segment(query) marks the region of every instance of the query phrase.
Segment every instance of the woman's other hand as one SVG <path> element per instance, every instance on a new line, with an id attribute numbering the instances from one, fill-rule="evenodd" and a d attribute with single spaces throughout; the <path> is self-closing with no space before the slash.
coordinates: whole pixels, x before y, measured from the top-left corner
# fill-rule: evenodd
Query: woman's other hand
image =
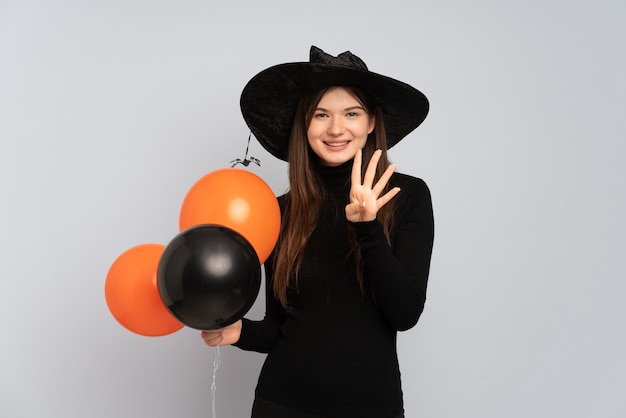
<path id="1" fill-rule="evenodd" d="M 201 331 L 201 336 L 205 343 L 209 346 L 215 346 L 230 345 L 235 343 L 239 340 L 241 333 L 242 325 L 242 321 L 238 319 L 238 321 L 226 327 L 220 329 L 212 330 L 207 330 Z"/>
<path id="2" fill-rule="evenodd" d="M 345 208 L 347 220 L 351 222 L 365 222 L 375 220 L 378 210 L 388 202 L 400 191 L 400 187 L 394 187 L 381 197 L 380 195 L 384 189 L 395 169 L 395 165 L 391 164 L 385 171 L 377 183 L 373 185 L 377 165 L 379 161 L 382 151 L 378 150 L 374 153 L 369 163 L 363 179 L 361 181 L 362 151 L 358 150 L 355 156 L 352 171 L 351 179 L 350 202 Z"/>

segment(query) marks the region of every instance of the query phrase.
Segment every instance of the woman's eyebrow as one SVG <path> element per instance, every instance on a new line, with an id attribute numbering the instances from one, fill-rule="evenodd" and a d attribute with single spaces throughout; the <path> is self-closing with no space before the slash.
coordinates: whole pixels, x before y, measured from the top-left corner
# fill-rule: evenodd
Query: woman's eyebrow
<path id="1" fill-rule="evenodd" d="M 344 109 L 343 110 L 343 111 L 360 110 L 364 110 L 364 108 L 363 107 L 359 105 L 354 105 L 356 106 L 351 106 Z M 328 112 L 328 109 L 322 108 L 323 107 L 318 107 L 314 110 L 319 111 Z"/>

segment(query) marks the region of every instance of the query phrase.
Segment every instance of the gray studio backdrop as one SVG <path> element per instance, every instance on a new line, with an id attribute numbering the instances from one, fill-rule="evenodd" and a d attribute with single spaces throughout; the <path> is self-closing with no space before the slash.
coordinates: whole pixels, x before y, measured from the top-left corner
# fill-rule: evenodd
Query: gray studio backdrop
<path id="1" fill-rule="evenodd" d="M 431 113 L 425 124 L 390 152 L 400 171 L 424 178 L 432 190 L 436 219 L 436 238 L 427 306 L 419 325 L 398 337 L 408 417 L 455 418 L 579 417 L 614 418 L 626 416 L 625 200 L 626 62 L 626 3 L 617 0 L 579 1 L 317 1 L 76 1 L 0 0 L 0 332 L 0 417 L 210 417 L 214 350 L 203 345 L 198 331 L 186 328 L 172 335 L 150 338 L 130 333 L 113 319 L 104 300 L 104 279 L 113 260 L 126 249 L 142 243 L 167 243 L 177 232 L 178 211 L 185 193 L 198 178 L 244 155 L 248 131 L 238 109 L 239 94 L 249 77 L 275 63 L 307 60 L 311 43 L 335 55 L 348 49 L 365 59 L 371 69 L 418 86 L 431 99 Z M 219 418 L 246 417 L 263 356 L 224 346 L 216 379 L 216 411 Z M 261 160 L 261 167 L 249 166 L 279 194 L 286 190 L 286 165 L 274 160 L 253 140 L 249 153 Z M 258 319 L 263 314 L 262 295 L 248 316 Z"/>

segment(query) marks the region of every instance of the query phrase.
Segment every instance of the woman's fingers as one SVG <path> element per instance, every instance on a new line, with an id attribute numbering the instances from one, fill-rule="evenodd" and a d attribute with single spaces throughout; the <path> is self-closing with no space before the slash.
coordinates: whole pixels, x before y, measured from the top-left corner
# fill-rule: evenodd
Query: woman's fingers
<path id="1" fill-rule="evenodd" d="M 382 196 L 380 196 L 384 191 L 395 170 L 395 165 L 390 164 L 378 180 L 375 185 L 373 185 L 376 175 L 376 171 L 383 151 L 379 149 L 374 152 L 369 162 L 365 174 L 361 180 L 362 158 L 362 151 L 358 149 L 355 155 L 351 176 L 352 182 L 350 193 L 350 202 L 345 208 L 347 219 L 352 222 L 358 222 L 367 221 L 375 219 L 378 210 L 399 193 L 400 189 L 397 187 L 393 188 Z"/>
<path id="2" fill-rule="evenodd" d="M 240 319 L 234 323 L 223 328 L 214 330 L 205 330 L 201 331 L 201 336 L 205 343 L 210 346 L 229 345 L 236 343 L 239 339 L 241 335 L 242 325 L 242 320 Z"/>
<path id="3" fill-rule="evenodd" d="M 216 346 L 220 344 L 223 340 L 223 335 L 222 330 L 216 330 L 214 331 L 203 331 L 201 332 L 201 336 L 205 343 L 210 346 Z"/>
<path id="4" fill-rule="evenodd" d="M 379 196 L 382 192 L 386 186 L 389 180 L 393 174 L 396 168 L 394 164 L 390 164 L 385 171 L 376 184 L 373 188 L 372 190 L 376 196 Z"/>
<path id="5" fill-rule="evenodd" d="M 380 159 L 382 152 L 381 150 L 376 150 L 369 161 L 363 182 L 363 186 L 367 187 L 368 189 L 372 189 L 372 187 L 376 172 L 376 168 Z"/>
<path id="6" fill-rule="evenodd" d="M 394 187 L 388 192 L 377 200 L 377 204 L 378 208 L 379 209 L 387 203 L 400 192 L 401 189 L 398 187 Z"/>
<path id="7" fill-rule="evenodd" d="M 374 152 L 369 162 L 363 179 L 361 178 L 362 160 L 362 150 L 358 149 L 355 155 L 351 175 L 351 180 L 353 185 L 362 185 L 370 189 L 372 189 L 373 182 L 376 174 L 376 168 L 382 154 L 382 150 L 379 149 Z"/>
<path id="8" fill-rule="evenodd" d="M 362 150 L 358 149 L 356 154 L 355 154 L 352 171 L 351 174 L 351 181 L 352 185 L 360 185 L 361 183 L 361 176 L 362 154 Z"/>

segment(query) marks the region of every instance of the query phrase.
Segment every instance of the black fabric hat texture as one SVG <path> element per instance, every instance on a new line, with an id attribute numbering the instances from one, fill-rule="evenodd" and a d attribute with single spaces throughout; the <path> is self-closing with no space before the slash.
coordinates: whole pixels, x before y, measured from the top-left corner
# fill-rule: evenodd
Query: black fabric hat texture
<path id="1" fill-rule="evenodd" d="M 310 61 L 280 64 L 263 70 L 252 78 L 243 89 L 240 100 L 242 115 L 252 133 L 266 150 L 279 159 L 287 161 L 287 149 L 297 103 L 304 95 L 333 86 L 357 87 L 372 95 L 383 113 L 389 149 L 421 124 L 428 114 L 429 102 L 425 95 L 410 85 L 386 76 L 369 71 L 365 63 L 360 58 L 348 51 L 342 53 L 335 57 L 328 54 L 313 45 L 310 50 Z"/>

